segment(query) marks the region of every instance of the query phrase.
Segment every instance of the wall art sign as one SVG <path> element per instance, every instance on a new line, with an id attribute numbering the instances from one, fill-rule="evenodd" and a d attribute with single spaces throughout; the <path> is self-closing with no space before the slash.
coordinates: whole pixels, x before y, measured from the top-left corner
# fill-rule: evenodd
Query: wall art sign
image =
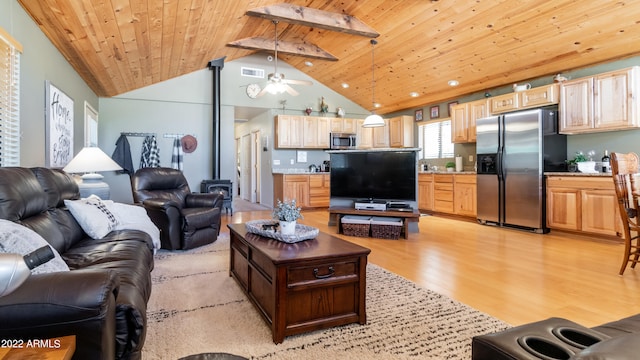
<path id="1" fill-rule="evenodd" d="M 74 103 L 72 99 L 49 81 L 46 81 L 45 88 L 45 93 L 46 104 L 45 108 L 46 124 L 46 166 L 52 168 L 61 168 L 71 161 L 73 157 L 74 114 Z"/>

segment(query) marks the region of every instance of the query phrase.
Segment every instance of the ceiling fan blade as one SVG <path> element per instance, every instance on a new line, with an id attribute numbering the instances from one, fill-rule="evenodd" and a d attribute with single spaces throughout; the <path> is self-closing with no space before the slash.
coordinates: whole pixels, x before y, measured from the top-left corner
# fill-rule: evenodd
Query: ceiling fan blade
<path id="1" fill-rule="evenodd" d="M 268 92 L 268 89 L 266 85 L 257 95 L 256 97 L 260 97 L 264 95 Z"/>
<path id="2" fill-rule="evenodd" d="M 284 84 L 285 88 L 285 91 L 291 95 L 292 96 L 298 96 L 299 94 L 296 90 L 291 87 L 291 86 Z"/>
<path id="3" fill-rule="evenodd" d="M 286 79 L 281 80 L 285 83 L 289 84 L 302 85 L 309 86 L 313 85 L 313 82 L 305 80 L 300 80 Z"/>

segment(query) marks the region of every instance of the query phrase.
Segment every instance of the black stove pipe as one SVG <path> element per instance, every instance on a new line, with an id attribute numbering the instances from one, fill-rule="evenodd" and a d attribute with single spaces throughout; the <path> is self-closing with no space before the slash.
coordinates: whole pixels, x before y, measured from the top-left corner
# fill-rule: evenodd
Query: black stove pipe
<path id="1" fill-rule="evenodd" d="M 212 148 L 213 174 L 213 179 L 220 179 L 220 140 L 221 136 L 220 132 L 221 112 L 221 104 L 220 97 L 221 93 L 220 88 L 221 75 L 220 73 L 224 66 L 225 57 L 212 60 L 208 63 L 209 69 L 213 71 L 212 98 L 213 111 L 212 112 L 212 138 L 213 144 Z"/>

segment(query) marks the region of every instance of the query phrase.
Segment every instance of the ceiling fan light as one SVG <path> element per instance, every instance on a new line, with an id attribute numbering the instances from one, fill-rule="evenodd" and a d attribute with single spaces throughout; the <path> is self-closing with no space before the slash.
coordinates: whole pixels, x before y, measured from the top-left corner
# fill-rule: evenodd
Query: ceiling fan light
<path id="1" fill-rule="evenodd" d="M 364 127 L 377 127 L 384 126 L 385 124 L 384 120 L 381 116 L 376 114 L 373 111 L 370 115 L 365 118 L 365 120 L 362 125 Z"/>

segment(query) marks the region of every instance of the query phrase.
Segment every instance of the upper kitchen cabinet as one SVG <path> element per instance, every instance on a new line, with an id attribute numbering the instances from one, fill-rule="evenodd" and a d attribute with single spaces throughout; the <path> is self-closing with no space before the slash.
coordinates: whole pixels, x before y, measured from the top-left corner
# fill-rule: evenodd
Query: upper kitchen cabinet
<path id="1" fill-rule="evenodd" d="M 276 148 L 302 148 L 303 136 L 304 116 L 286 115 L 279 115 L 275 117 L 275 130 Z"/>
<path id="2" fill-rule="evenodd" d="M 304 117 L 303 122 L 303 137 L 302 148 L 316 148 L 325 149 L 329 148 L 330 128 L 331 118 L 315 117 Z"/>
<path id="3" fill-rule="evenodd" d="M 399 117 L 389 118 L 389 147 L 414 147 L 414 130 L 415 126 L 414 122 L 414 118 L 410 116 L 397 116 Z"/>
<path id="4" fill-rule="evenodd" d="M 488 100 L 484 99 L 452 106 L 451 113 L 452 139 L 452 143 L 474 143 L 476 140 L 476 120 L 488 116 Z"/>
<path id="5" fill-rule="evenodd" d="M 552 84 L 517 92 L 510 93 L 493 97 L 490 100 L 490 110 L 491 114 L 496 114 L 518 110 L 558 104 L 558 84 Z"/>
<path id="6" fill-rule="evenodd" d="M 346 133 L 355 134 L 357 131 L 357 119 L 347 118 L 331 118 L 331 132 L 336 133 Z"/>
<path id="7" fill-rule="evenodd" d="M 640 112 L 640 103 L 637 98 L 639 88 L 638 79 L 639 66 L 623 69 L 600 74 L 590 77 L 576 79 L 564 82 L 561 86 L 560 117 L 560 133 L 571 134 L 597 132 L 628 129 L 640 127 L 638 116 Z"/>
<path id="8" fill-rule="evenodd" d="M 357 138 L 356 140 L 357 148 L 365 149 L 370 148 L 385 148 L 389 147 L 389 119 L 384 119 L 385 125 L 380 127 L 366 128 L 362 126 L 364 119 L 358 119 L 357 131 L 356 132 Z"/>

